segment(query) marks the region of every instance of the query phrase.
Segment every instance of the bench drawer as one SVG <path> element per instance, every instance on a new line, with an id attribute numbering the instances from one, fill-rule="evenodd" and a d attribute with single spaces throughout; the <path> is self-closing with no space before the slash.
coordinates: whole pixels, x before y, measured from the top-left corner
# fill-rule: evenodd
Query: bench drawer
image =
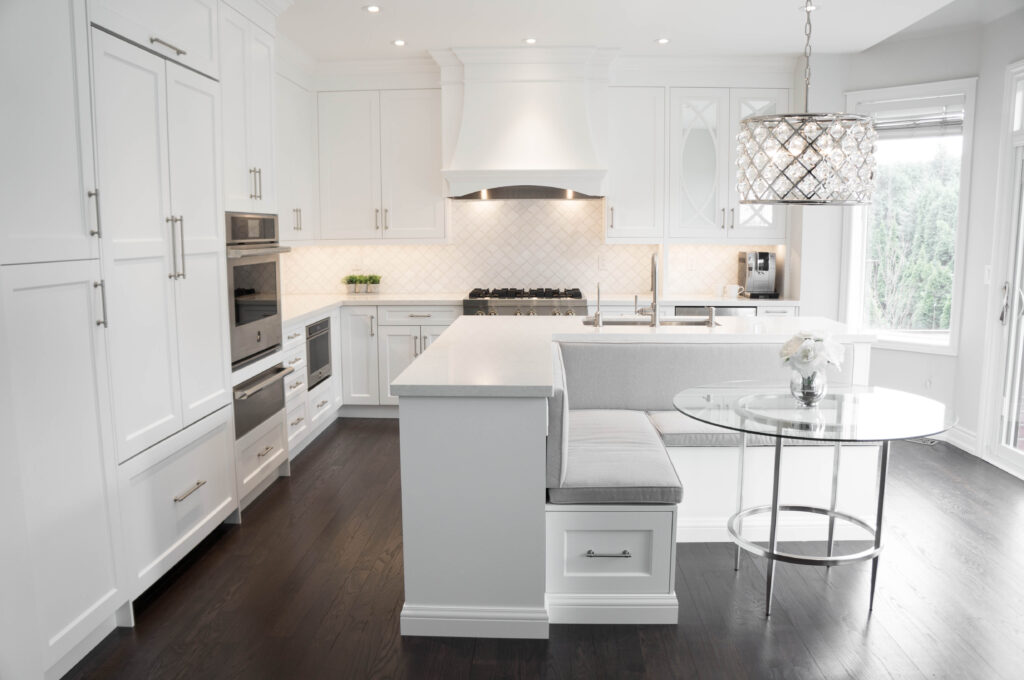
<path id="1" fill-rule="evenodd" d="M 675 548 L 674 509 L 669 505 L 648 511 L 643 505 L 627 510 L 621 505 L 607 510 L 597 506 L 574 506 L 585 510 L 561 510 L 549 508 L 547 514 L 547 593 L 625 594 L 672 593 Z"/>
<path id="2" fill-rule="evenodd" d="M 390 306 L 379 306 L 380 325 L 448 325 L 461 315 L 462 308 L 458 306 L 410 306 L 406 307 Z"/>

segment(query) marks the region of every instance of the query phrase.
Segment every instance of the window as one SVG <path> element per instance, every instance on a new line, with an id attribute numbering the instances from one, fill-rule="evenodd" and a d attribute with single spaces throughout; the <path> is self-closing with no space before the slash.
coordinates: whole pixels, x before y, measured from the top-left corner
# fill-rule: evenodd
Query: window
<path id="1" fill-rule="evenodd" d="M 969 181 L 970 139 L 975 80 L 964 80 L 853 93 L 848 96 L 848 110 L 874 115 L 879 136 L 876 153 L 876 185 L 872 205 L 850 208 L 847 216 L 848 254 L 844 305 L 848 324 L 878 334 L 882 346 L 955 353 L 956 346 Z"/>

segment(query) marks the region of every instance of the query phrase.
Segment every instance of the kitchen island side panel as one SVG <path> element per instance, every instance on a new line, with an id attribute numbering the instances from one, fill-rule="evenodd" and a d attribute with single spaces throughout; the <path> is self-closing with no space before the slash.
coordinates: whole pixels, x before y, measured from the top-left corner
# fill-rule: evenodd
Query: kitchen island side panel
<path id="1" fill-rule="evenodd" d="M 545 454 L 548 405 L 545 398 L 402 397 L 399 404 L 405 598 L 400 627 L 403 635 L 548 638 L 548 621 L 545 605 Z"/>

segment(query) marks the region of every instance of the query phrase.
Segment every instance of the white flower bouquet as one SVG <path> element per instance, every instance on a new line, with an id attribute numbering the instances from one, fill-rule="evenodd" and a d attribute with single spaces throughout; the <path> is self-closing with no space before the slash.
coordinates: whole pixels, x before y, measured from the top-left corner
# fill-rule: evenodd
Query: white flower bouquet
<path id="1" fill-rule="evenodd" d="M 789 366 L 804 378 L 808 378 L 818 372 L 824 371 L 829 364 L 840 370 L 845 351 L 844 347 L 826 334 L 802 331 L 794 336 L 784 344 L 780 351 L 780 355 L 783 364 Z"/>

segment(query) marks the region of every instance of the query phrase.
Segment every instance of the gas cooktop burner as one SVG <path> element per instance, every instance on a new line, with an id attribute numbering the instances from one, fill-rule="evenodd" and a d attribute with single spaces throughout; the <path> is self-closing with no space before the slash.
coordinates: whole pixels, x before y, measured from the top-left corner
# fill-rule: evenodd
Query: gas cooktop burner
<path id="1" fill-rule="evenodd" d="M 470 292 L 469 299 L 572 299 L 583 300 L 583 294 L 579 288 L 562 289 L 540 288 L 525 289 L 519 288 L 510 288 L 490 289 L 476 288 Z"/>

